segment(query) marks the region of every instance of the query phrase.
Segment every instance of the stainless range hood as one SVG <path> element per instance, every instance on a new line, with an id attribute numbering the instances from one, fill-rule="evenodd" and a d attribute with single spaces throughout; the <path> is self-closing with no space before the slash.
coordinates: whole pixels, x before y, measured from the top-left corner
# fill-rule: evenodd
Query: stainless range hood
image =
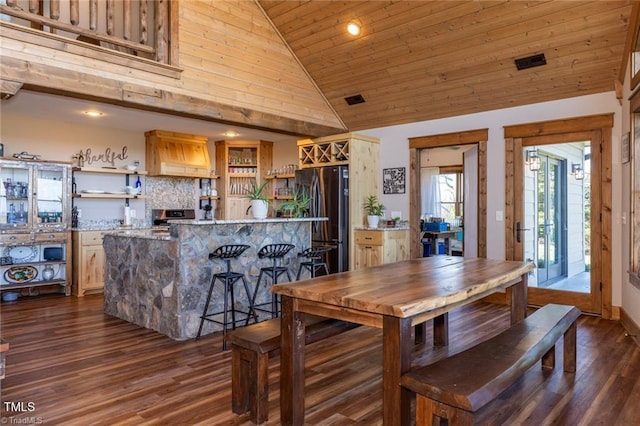
<path id="1" fill-rule="evenodd" d="M 145 131 L 146 143 L 146 167 L 150 176 L 168 176 L 183 177 L 206 178 L 210 177 L 210 161 L 207 146 L 208 137 L 160 130 Z"/>

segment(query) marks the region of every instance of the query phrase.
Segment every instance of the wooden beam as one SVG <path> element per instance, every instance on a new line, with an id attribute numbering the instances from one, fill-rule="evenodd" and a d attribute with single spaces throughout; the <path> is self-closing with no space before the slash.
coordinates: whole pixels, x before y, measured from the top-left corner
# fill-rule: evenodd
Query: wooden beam
<path id="1" fill-rule="evenodd" d="M 431 148 L 444 146 L 461 145 L 472 144 L 488 140 L 488 129 L 477 129 L 479 130 L 474 130 L 444 134 L 425 136 L 409 138 L 409 149 Z"/>
<path id="2" fill-rule="evenodd" d="M 621 61 L 622 61 L 619 71 L 618 77 L 618 81 L 622 82 L 625 80 L 625 76 L 630 58 L 634 51 L 636 51 L 638 47 L 638 37 L 640 29 L 640 2 L 633 2 L 632 10 L 630 16 L 629 24 L 627 32 L 627 36 Z M 631 89 L 635 88 L 637 80 L 632 84 Z"/>
<path id="3" fill-rule="evenodd" d="M 101 77 L 67 72 L 62 73 L 56 68 L 38 64 L 29 64 L 28 74 L 22 67 L 14 73 L 5 72 L 6 60 L 2 62 L 2 75 L 25 76 L 24 88 L 29 90 L 103 102 L 128 107 L 221 123 L 226 123 L 240 126 L 302 137 L 318 137 L 344 133 L 345 129 L 340 129 L 283 117 L 279 115 L 222 104 L 185 95 L 170 93 L 147 86 L 119 82 Z M 50 86 L 42 86 L 44 81 Z"/>
<path id="4" fill-rule="evenodd" d="M 504 138 L 513 138 L 545 135 L 574 132 L 579 132 L 587 130 L 596 130 L 604 128 L 613 128 L 613 113 L 605 114 L 566 119 L 509 126 L 504 126 Z"/>
<path id="5" fill-rule="evenodd" d="M 0 99 L 5 100 L 9 99 L 15 95 L 19 91 L 23 84 L 23 82 L 0 79 Z"/>

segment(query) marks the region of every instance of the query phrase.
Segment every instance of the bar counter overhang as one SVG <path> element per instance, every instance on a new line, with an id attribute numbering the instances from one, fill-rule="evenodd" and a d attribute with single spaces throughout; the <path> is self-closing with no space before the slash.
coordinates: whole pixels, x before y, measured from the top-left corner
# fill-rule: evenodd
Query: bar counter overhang
<path id="1" fill-rule="evenodd" d="M 182 220 L 170 221 L 169 236 L 152 230 L 133 230 L 128 232 L 108 233 L 104 235 L 105 263 L 104 309 L 106 313 L 144 327 L 155 330 L 176 340 L 186 340 L 196 336 L 213 273 L 219 272 L 225 267 L 224 262 L 209 260 L 208 256 L 216 247 L 226 244 L 246 244 L 251 247 L 239 258 L 231 261 L 232 270 L 244 273 L 252 292 L 261 266 L 268 266 L 270 259 L 258 259 L 257 252 L 264 244 L 285 243 L 296 245 L 282 262 L 290 268 L 291 274 L 294 278 L 299 264 L 297 253 L 311 245 L 311 224 L 327 218 L 275 218 L 259 220 L 228 220 L 214 221 Z M 223 301 L 223 287 L 216 285 L 210 306 L 221 312 Z M 271 297 L 266 286 L 261 286 L 256 303 L 268 301 Z M 237 286 L 236 302 L 246 307 L 248 303 L 244 290 Z M 222 330 L 220 326 L 214 323 L 206 323 L 202 335 Z"/>

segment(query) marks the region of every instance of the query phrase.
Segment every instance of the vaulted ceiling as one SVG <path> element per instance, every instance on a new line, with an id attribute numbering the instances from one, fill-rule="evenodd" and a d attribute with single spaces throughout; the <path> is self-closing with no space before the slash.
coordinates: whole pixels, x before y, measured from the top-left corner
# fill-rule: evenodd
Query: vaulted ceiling
<path id="1" fill-rule="evenodd" d="M 334 1 L 257 1 L 320 90 L 351 131 L 466 114 L 615 90 L 623 76 L 625 44 L 630 42 L 627 31 L 633 13 L 638 13 L 632 1 Z M 514 60 L 544 53 L 546 65 L 517 71 Z M 362 34 L 355 38 L 345 33 L 346 23 L 356 19 L 362 26 Z M 360 94 L 366 102 L 349 106 L 344 98 Z"/>

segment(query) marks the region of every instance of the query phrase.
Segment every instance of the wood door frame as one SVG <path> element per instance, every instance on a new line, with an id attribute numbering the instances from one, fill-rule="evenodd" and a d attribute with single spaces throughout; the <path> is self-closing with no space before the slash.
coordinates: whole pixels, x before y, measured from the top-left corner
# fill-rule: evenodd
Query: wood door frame
<path id="1" fill-rule="evenodd" d="M 601 314 L 604 319 L 613 318 L 612 295 L 612 249 L 611 245 L 612 225 L 612 143 L 613 113 L 510 126 L 504 126 L 505 148 L 505 247 L 507 260 L 522 260 L 522 244 L 516 243 L 515 226 L 518 219 L 523 217 L 523 179 L 517 179 L 523 176 L 522 151 L 524 147 L 587 140 L 591 140 L 591 217 L 601 219 L 591 221 L 591 256 L 592 297 L 585 301 L 586 294 L 567 292 L 576 306 L 586 312 Z M 543 299 L 547 297 L 542 289 L 538 289 Z M 547 289 L 549 303 L 553 295 Z"/>
<path id="2" fill-rule="evenodd" d="M 477 236 L 478 234 L 477 249 L 478 257 L 486 257 L 487 248 L 486 244 L 487 214 L 487 151 L 488 129 L 477 129 L 475 130 L 409 138 L 410 165 L 409 172 L 410 204 L 409 214 L 410 232 L 410 258 L 422 257 L 422 245 L 420 239 L 421 231 L 420 227 L 421 205 L 420 176 L 420 150 L 441 147 L 464 145 L 478 145 L 478 209 L 477 213 L 478 223 Z"/>

